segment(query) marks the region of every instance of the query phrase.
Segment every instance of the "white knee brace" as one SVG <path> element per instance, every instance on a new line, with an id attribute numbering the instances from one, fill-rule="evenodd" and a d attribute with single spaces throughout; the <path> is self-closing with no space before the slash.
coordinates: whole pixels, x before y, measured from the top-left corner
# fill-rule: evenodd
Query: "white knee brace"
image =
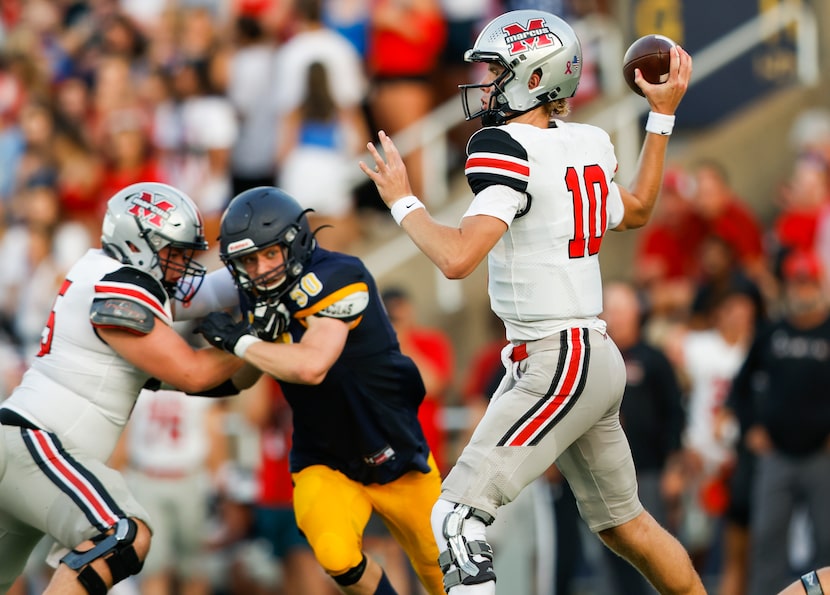
<path id="1" fill-rule="evenodd" d="M 473 585 L 497 580 L 493 567 L 493 554 L 491 546 L 486 542 L 486 527 L 494 520 L 492 516 L 481 510 L 439 499 L 433 509 L 432 520 L 433 531 L 441 552 L 438 560 L 444 575 L 444 586 L 447 591 L 458 585 Z"/>

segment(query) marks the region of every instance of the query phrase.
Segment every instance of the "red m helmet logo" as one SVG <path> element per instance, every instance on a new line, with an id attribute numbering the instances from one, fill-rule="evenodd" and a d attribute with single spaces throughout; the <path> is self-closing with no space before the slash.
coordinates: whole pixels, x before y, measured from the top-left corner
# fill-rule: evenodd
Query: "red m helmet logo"
<path id="1" fill-rule="evenodd" d="M 165 220 L 169 217 L 169 213 L 177 207 L 163 197 L 143 191 L 142 193 L 134 195 L 131 199 L 131 204 L 128 213 L 156 228 L 161 228 Z"/>
<path id="2" fill-rule="evenodd" d="M 543 18 L 536 18 L 528 20 L 527 29 L 516 23 L 506 26 L 502 29 L 506 33 L 505 41 L 509 47 L 508 48 L 510 54 L 517 54 L 531 49 L 534 47 L 541 47 L 553 44 L 553 38 L 549 28 L 546 26 Z"/>

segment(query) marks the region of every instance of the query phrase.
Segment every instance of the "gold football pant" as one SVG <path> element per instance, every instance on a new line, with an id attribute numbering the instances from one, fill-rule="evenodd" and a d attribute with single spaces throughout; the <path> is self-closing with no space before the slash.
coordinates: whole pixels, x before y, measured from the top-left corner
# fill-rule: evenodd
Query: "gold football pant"
<path id="1" fill-rule="evenodd" d="M 437 563 L 438 549 L 433 536 L 430 519 L 431 510 L 440 493 L 441 478 L 434 460 L 430 455 L 431 471 L 427 474 L 413 470 L 391 483 L 365 485 L 350 479 L 343 474 L 328 467 L 320 465 L 312 466 L 292 475 L 294 483 L 294 507 L 297 524 L 308 540 L 318 561 L 329 575 L 338 576 L 357 566 L 362 560 L 363 533 L 373 511 L 380 516 L 391 533 L 407 554 L 419 579 L 431 595 L 443 595 L 442 573 Z"/>

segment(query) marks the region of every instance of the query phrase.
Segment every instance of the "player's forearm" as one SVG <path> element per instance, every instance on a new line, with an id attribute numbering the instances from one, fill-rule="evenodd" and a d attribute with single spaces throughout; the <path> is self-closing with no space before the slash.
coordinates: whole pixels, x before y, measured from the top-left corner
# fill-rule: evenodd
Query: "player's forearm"
<path id="1" fill-rule="evenodd" d="M 625 202 L 625 213 L 622 224 L 616 230 L 635 229 L 644 226 L 650 219 L 656 204 L 660 192 L 669 137 L 650 133 L 646 133 L 635 176 L 629 187 L 630 192 L 628 198 Z"/>
<path id="2" fill-rule="evenodd" d="M 473 262 L 466 253 L 462 231 L 457 228 L 451 227 L 438 223 L 423 208 L 410 214 L 402 221 L 401 226 L 420 250 L 432 261 L 447 278 L 452 279 L 464 278 L 474 270 L 479 261 Z"/>
<path id="3" fill-rule="evenodd" d="M 307 348 L 301 344 L 289 344 L 263 342 L 254 343 L 244 351 L 244 360 L 253 366 L 279 380 L 297 384 L 315 385 L 321 383 L 325 377 L 330 367 L 327 362 L 311 349 Z"/>
<path id="4" fill-rule="evenodd" d="M 195 394 L 215 387 L 228 380 L 237 373 L 245 363 L 235 356 L 213 348 L 205 348 L 195 351 L 192 361 L 177 363 L 175 375 L 170 377 L 159 376 L 160 380 L 182 391 Z"/>

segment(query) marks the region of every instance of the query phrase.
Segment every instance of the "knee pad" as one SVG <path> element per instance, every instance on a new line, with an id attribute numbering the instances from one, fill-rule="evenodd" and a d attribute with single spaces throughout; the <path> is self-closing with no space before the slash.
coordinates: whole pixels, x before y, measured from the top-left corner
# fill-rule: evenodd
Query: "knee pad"
<path id="1" fill-rule="evenodd" d="M 359 548 L 358 543 L 334 532 L 318 535 L 313 541 L 309 540 L 313 550 L 315 558 L 320 566 L 331 576 L 343 576 L 355 568 L 359 568 L 363 553 Z"/>
<path id="2" fill-rule="evenodd" d="M 112 576 L 113 585 L 123 580 L 129 576 L 137 574 L 143 566 L 143 561 L 138 556 L 133 546 L 138 531 L 138 527 L 135 521 L 129 518 L 123 518 L 118 521 L 112 534 L 102 534 L 92 539 L 94 544 L 92 548 L 83 552 L 72 550 L 62 558 L 61 562 L 77 572 L 78 580 L 90 595 L 106 595 L 108 588 L 98 573 L 90 564 L 98 559 L 103 559 L 109 568 Z"/>
<path id="3" fill-rule="evenodd" d="M 496 580 L 493 564 L 493 553 L 492 548 L 485 538 L 485 527 L 493 522 L 494 518 L 485 512 L 466 505 L 456 504 L 450 513 L 445 515 L 442 526 L 442 535 L 447 547 L 440 553 L 438 562 L 444 575 L 444 587 L 447 592 L 456 585 L 474 585 Z"/>
<path id="4" fill-rule="evenodd" d="M 361 579 L 366 569 L 367 563 L 367 559 L 364 554 L 360 563 L 355 567 L 340 575 L 334 576 L 332 577 L 338 585 L 345 587 L 355 584 Z"/>

